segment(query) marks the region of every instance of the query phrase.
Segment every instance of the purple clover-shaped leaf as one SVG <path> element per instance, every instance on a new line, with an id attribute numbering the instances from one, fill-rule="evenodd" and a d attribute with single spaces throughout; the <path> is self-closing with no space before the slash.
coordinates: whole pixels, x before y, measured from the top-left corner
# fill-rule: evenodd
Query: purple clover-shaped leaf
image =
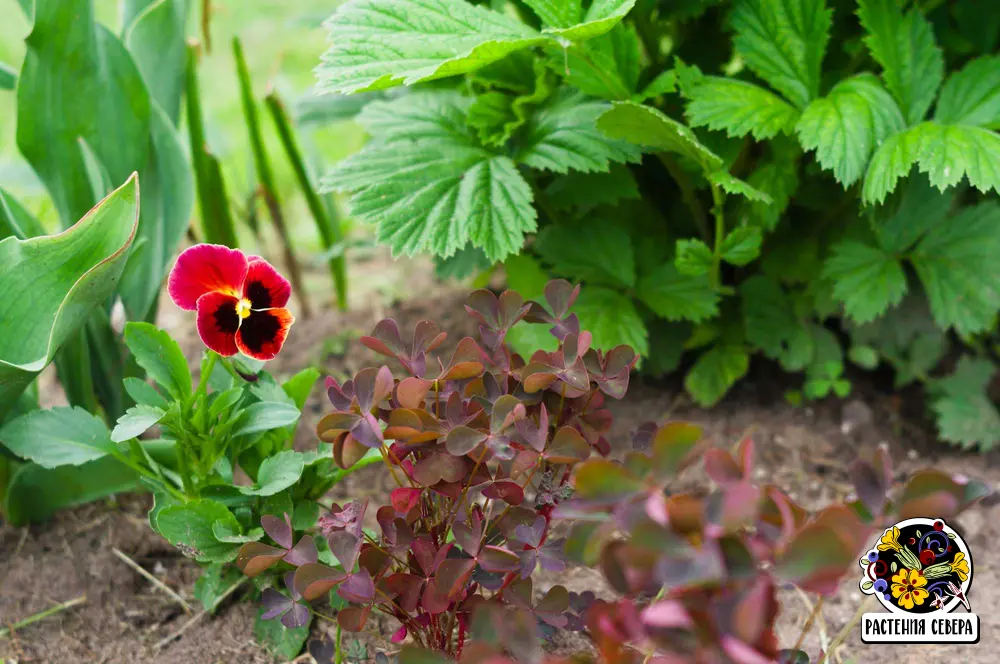
<path id="1" fill-rule="evenodd" d="M 262 600 L 265 610 L 261 617 L 264 621 L 280 617 L 282 624 L 289 629 L 303 626 L 308 623 L 310 612 L 309 608 L 302 600 L 301 594 L 295 589 L 293 581 L 294 572 L 288 572 L 284 578 L 284 583 L 289 592 L 288 597 L 273 588 L 268 588 L 263 591 Z"/>
<path id="2" fill-rule="evenodd" d="M 265 532 L 280 546 L 276 547 L 259 542 L 248 542 L 241 547 L 237 555 L 236 564 L 247 576 L 257 576 L 277 562 L 283 560 L 294 566 L 317 562 L 318 553 L 312 536 L 305 535 L 293 546 L 294 533 L 289 515 L 285 512 L 283 520 L 271 515 L 266 515 L 261 518 L 261 524 Z"/>

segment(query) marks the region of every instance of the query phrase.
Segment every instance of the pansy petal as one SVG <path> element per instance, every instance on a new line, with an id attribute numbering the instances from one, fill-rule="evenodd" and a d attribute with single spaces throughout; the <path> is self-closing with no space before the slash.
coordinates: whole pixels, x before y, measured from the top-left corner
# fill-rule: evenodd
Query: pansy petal
<path id="1" fill-rule="evenodd" d="M 265 361 L 273 359 L 280 351 L 294 318 L 287 309 L 277 308 L 263 311 L 252 311 L 250 315 L 244 319 L 236 336 L 236 345 L 240 352 L 254 359 Z"/>
<path id="2" fill-rule="evenodd" d="M 255 256 L 256 260 L 249 261 L 249 266 L 243 288 L 243 296 L 250 300 L 252 309 L 263 309 L 284 307 L 288 302 L 291 291 L 291 284 L 282 276 L 265 260 Z"/>
<path id="3" fill-rule="evenodd" d="M 178 307 L 187 310 L 196 309 L 198 299 L 207 293 L 218 291 L 234 296 L 240 296 L 248 269 L 248 260 L 241 251 L 220 245 L 200 244 L 189 248 L 180 254 L 169 275 L 168 288 L 171 297 Z"/>
<path id="4" fill-rule="evenodd" d="M 197 327 L 200 337 L 207 347 L 223 356 L 228 357 L 235 355 L 238 351 L 236 335 L 240 327 L 240 319 L 236 309 L 238 301 L 236 297 L 220 292 L 212 292 L 202 295 L 197 302 Z"/>

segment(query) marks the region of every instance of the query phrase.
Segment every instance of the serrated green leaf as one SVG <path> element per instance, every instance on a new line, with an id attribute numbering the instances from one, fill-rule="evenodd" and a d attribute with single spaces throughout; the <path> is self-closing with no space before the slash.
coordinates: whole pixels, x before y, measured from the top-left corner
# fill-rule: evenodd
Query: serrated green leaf
<path id="1" fill-rule="evenodd" d="M 963 355 L 954 373 L 949 377 L 933 381 L 930 386 L 932 394 L 931 409 L 935 412 L 940 436 L 943 440 L 966 447 L 980 445 L 982 452 L 992 448 L 1000 439 L 1000 415 L 987 393 L 987 387 L 997 368 L 993 363 L 986 359 Z"/>
<path id="2" fill-rule="evenodd" d="M 546 27 L 568 27 L 579 23 L 583 13 L 581 0 L 526 0 L 526 4 L 536 13 Z"/>
<path id="3" fill-rule="evenodd" d="M 762 241 L 762 234 L 759 228 L 751 226 L 744 226 L 735 229 L 726 235 L 720 248 L 722 260 L 736 266 L 745 266 L 757 258 L 760 254 L 760 249 Z"/>
<path id="4" fill-rule="evenodd" d="M 843 303 L 846 315 L 856 322 L 861 324 L 870 322 L 901 301 L 907 290 L 907 280 L 901 264 L 897 258 L 881 249 L 853 240 L 846 240 L 834 246 L 831 255 L 824 264 L 823 276 L 834 281 L 834 297 Z"/>
<path id="5" fill-rule="evenodd" d="M 639 355 L 645 355 L 648 351 L 648 337 L 646 328 L 629 295 L 604 287 L 588 286 L 583 288 L 573 310 L 579 317 L 582 329 L 590 331 L 593 336 L 593 347 L 607 351 L 618 345 L 626 344 L 632 347 Z"/>
<path id="6" fill-rule="evenodd" d="M 606 34 L 568 49 L 555 46 L 549 48 L 549 66 L 564 77 L 568 83 L 588 95 L 609 100 L 622 100 L 630 98 L 637 88 L 640 68 L 640 57 L 639 38 L 633 26 L 622 23 Z M 654 96 L 663 92 L 654 91 Z"/>
<path id="7" fill-rule="evenodd" d="M 546 195 L 549 201 L 556 209 L 563 210 L 573 209 L 588 210 L 600 205 L 612 205 L 622 200 L 635 200 L 641 198 L 636 180 L 627 166 L 620 164 L 612 164 L 608 172 L 604 173 L 600 172 L 587 173 L 575 171 L 556 177 L 546 189 Z"/>
<path id="8" fill-rule="evenodd" d="M 587 172 L 599 171 L 606 172 L 612 162 L 637 162 L 641 153 L 635 146 L 621 140 L 612 139 L 598 131 L 595 123 L 609 108 L 608 103 L 591 99 L 568 89 L 563 89 L 544 107 L 535 113 L 525 130 L 522 146 L 516 157 L 517 161 L 537 169 L 563 173 L 572 170 Z"/>
<path id="9" fill-rule="evenodd" d="M 706 275 L 711 271 L 713 263 L 713 253 L 711 248 L 703 241 L 699 239 L 681 239 L 676 242 L 676 256 L 674 262 L 675 267 L 680 274 L 688 276 L 695 276 Z"/>
<path id="10" fill-rule="evenodd" d="M 762 87 L 736 79 L 707 76 L 701 76 L 700 72 L 691 82 L 681 86 L 683 94 L 690 100 L 685 109 L 685 116 L 692 126 L 705 126 L 714 130 L 723 130 L 731 137 L 751 135 L 758 140 L 771 138 L 782 132 L 791 133 L 800 114 L 798 110 L 783 99 Z"/>
<path id="11" fill-rule="evenodd" d="M 545 227 L 537 236 L 534 247 L 543 260 L 552 265 L 552 271 L 556 274 L 593 283 L 629 288 L 635 285 L 636 278 L 634 256 L 630 236 L 624 229 L 600 217 L 590 217 L 575 224 L 556 224 Z"/>
<path id="12" fill-rule="evenodd" d="M 670 321 L 688 320 L 696 323 L 718 315 L 718 295 L 712 287 L 707 276 L 689 276 L 680 273 L 672 263 L 666 263 L 656 270 L 640 279 L 636 291 L 637 297 L 659 316 Z"/>
<path id="13" fill-rule="evenodd" d="M 152 427 L 162 419 L 165 412 L 159 408 L 140 404 L 128 409 L 124 415 L 118 419 L 116 425 L 111 433 L 111 440 L 116 443 L 124 442 L 137 437 Z"/>
<path id="14" fill-rule="evenodd" d="M 751 173 L 747 181 L 753 188 L 768 195 L 772 199 L 770 203 L 754 201 L 744 201 L 740 215 L 749 222 L 760 226 L 766 230 L 773 230 L 790 203 L 792 196 L 799 187 L 797 154 L 783 154 L 774 155 Z"/>
<path id="15" fill-rule="evenodd" d="M 940 190 L 956 185 L 966 175 L 973 186 L 985 193 L 991 190 L 1000 191 L 1000 134 L 982 128 L 965 125 L 942 125 L 935 122 L 924 122 L 889 137 L 876 151 L 867 169 L 862 194 L 865 203 L 882 202 L 894 188 L 898 180 L 908 174 L 913 164 L 917 164 L 920 172 L 928 174 L 931 183 Z"/>
<path id="16" fill-rule="evenodd" d="M 784 95 L 798 108 L 803 108 L 819 94 L 820 68 L 828 40 L 831 23 L 831 11 L 827 9 L 823 0 L 737 0 L 729 21 L 735 31 L 734 47 L 755 73 Z"/>
<path id="17" fill-rule="evenodd" d="M 135 360 L 146 372 L 149 376 L 175 399 L 180 400 L 185 399 L 192 393 L 192 378 L 185 358 L 179 346 L 166 331 L 160 330 L 150 323 L 138 322 L 128 322 L 125 328 L 125 341 Z"/>
<path id="18" fill-rule="evenodd" d="M 107 428 L 101 419 L 80 408 L 58 407 L 51 409 L 33 411 L 7 422 L 0 430 L 0 442 L 16 455 L 33 461 L 46 469 L 67 465 L 77 466 L 102 457 L 115 451 Z"/>
<path id="19" fill-rule="evenodd" d="M 132 178 L 70 228 L 57 235 L 36 237 L 26 240 L 8 237 L 0 241 L 0 317 L 3 321 L 3 332 L 0 336 L 0 421 L 36 375 L 50 363 L 60 347 L 78 333 L 95 310 L 109 298 L 120 279 L 135 235 L 139 219 L 138 184 Z"/>
<path id="20" fill-rule="evenodd" d="M 548 37 L 503 14 L 457 0 L 352 0 L 338 8 L 326 24 L 332 46 L 323 56 L 317 72 L 320 90 L 347 93 L 386 88 L 401 84 L 407 85 L 470 72 L 503 58 L 511 53 L 546 41 Z"/>
<path id="21" fill-rule="evenodd" d="M 740 291 L 746 340 L 757 347 L 769 357 L 779 359 L 795 341 L 800 326 L 794 315 L 790 299 L 777 281 L 771 278 L 756 274 L 740 284 Z"/>
<path id="22" fill-rule="evenodd" d="M 869 74 L 862 74 L 838 83 L 827 96 L 811 101 L 795 128 L 804 149 L 816 151 L 818 161 L 826 170 L 832 170 L 836 179 L 846 186 L 852 184 L 862 176 L 873 151 L 886 137 L 903 129 L 905 121 L 895 102 L 875 77 Z"/>
<path id="23" fill-rule="evenodd" d="M 371 104 L 365 111 L 370 127 L 380 127 L 387 133 L 355 155 L 343 161 L 323 182 L 326 187 L 354 192 L 350 204 L 352 214 L 369 223 L 377 224 L 377 239 L 391 246 L 394 253 L 413 254 L 426 251 L 446 258 L 470 243 L 482 249 L 490 260 L 497 261 L 520 250 L 525 233 L 536 230 L 536 218 L 530 187 L 508 157 L 496 155 L 477 146 L 467 131 L 455 133 L 453 121 L 455 106 L 460 103 L 454 95 L 446 94 L 432 104 L 421 102 L 419 140 L 407 140 L 402 124 L 386 130 L 388 119 L 376 121 L 371 118 L 387 118 L 393 108 L 399 108 L 401 116 L 411 114 L 413 108 L 407 96 L 386 104 Z"/>
<path id="24" fill-rule="evenodd" d="M 973 59 L 960 70 L 950 75 L 941 91 L 936 107 L 934 119 L 944 124 L 965 124 L 979 126 L 990 129 L 1000 129 L 1000 56 L 995 55 Z"/>
<path id="25" fill-rule="evenodd" d="M 947 221 L 929 230 L 916 246 L 910 257 L 918 276 L 923 284 L 935 319 L 942 328 L 953 327 L 961 334 L 972 334 L 990 329 L 995 322 L 995 315 L 1000 306 L 1000 261 L 996 260 L 1000 252 L 1000 204 L 989 202 L 966 208 Z"/>
<path id="26" fill-rule="evenodd" d="M 912 174 L 906 181 L 904 186 L 897 191 L 892 200 L 875 211 L 876 232 L 880 246 L 890 252 L 902 252 L 908 249 L 928 230 L 944 222 L 951 208 L 955 197 L 953 191 L 942 192 L 933 187 L 923 174 Z"/>
<path id="27" fill-rule="evenodd" d="M 523 123 L 513 112 L 514 97 L 502 92 L 490 91 L 477 96 L 474 102 L 469 107 L 467 118 L 468 125 L 477 130 L 481 142 L 488 147 L 499 147 L 505 144 Z"/>
<path id="28" fill-rule="evenodd" d="M 657 151 L 663 151 L 678 154 L 691 159 L 702 166 L 706 172 L 715 172 L 722 164 L 722 160 L 714 153 L 701 143 L 690 128 L 670 118 L 654 108 L 628 101 L 613 103 L 612 107 L 597 119 L 597 127 L 607 135 L 616 138 Z"/>
<path id="29" fill-rule="evenodd" d="M 704 407 L 713 406 L 723 397 L 730 387 L 746 373 L 749 365 L 749 355 L 741 345 L 719 344 L 701 355 L 685 378 L 685 388 L 698 404 Z"/>
<path id="30" fill-rule="evenodd" d="M 551 325 L 539 323 L 529 323 L 520 321 L 508 331 L 505 341 L 518 353 L 524 358 L 530 358 L 535 351 L 542 350 L 549 352 L 555 352 L 558 348 L 560 342 L 550 333 Z"/>
<path id="31" fill-rule="evenodd" d="M 549 27 L 544 30 L 545 33 L 564 39 L 577 42 L 597 37 L 607 32 L 620 22 L 635 4 L 637 0 L 593 0 L 579 23 L 569 27 Z M 576 2 L 579 0 L 554 0 L 558 2 Z"/>
<path id="32" fill-rule="evenodd" d="M 264 460 L 261 464 L 257 474 L 257 480 L 254 486 L 249 487 L 245 486 L 239 488 L 244 495 L 270 496 L 276 494 L 293 485 L 297 482 L 304 469 L 304 459 L 301 453 L 291 450 L 286 450 Z"/>
<path id="33" fill-rule="evenodd" d="M 849 326 L 852 344 L 874 348 L 896 371 L 895 384 L 898 389 L 918 379 L 925 380 L 944 355 L 948 347 L 946 332 L 936 324 L 930 312 L 926 297 L 921 293 L 911 293 L 902 302 L 872 323 L 861 326 Z"/>
<path id="34" fill-rule="evenodd" d="M 917 8 L 912 8 L 903 16 L 898 0 L 859 0 L 857 13 L 867 33 L 865 41 L 873 57 L 883 68 L 882 76 L 888 89 L 897 100 L 909 125 L 916 124 L 922 120 L 933 101 L 943 78 L 944 64 L 942 52 L 936 44 L 931 26 Z"/>
<path id="35" fill-rule="evenodd" d="M 490 268 L 493 264 L 485 255 L 482 249 L 467 245 L 448 258 L 434 257 L 435 271 L 435 276 L 442 280 L 453 279 L 460 280 L 480 273 Z"/>
<path id="36" fill-rule="evenodd" d="M 726 193 L 734 195 L 740 195 L 750 201 L 766 204 L 771 204 L 773 201 L 769 195 L 755 188 L 748 183 L 735 177 L 723 170 L 712 172 L 709 177 L 709 181 L 721 187 Z"/>
<path id="37" fill-rule="evenodd" d="M 436 91 L 432 92 L 415 92 L 404 97 L 382 101 L 374 101 L 365 106 L 356 119 L 372 136 L 375 141 L 382 142 L 405 141 L 409 142 L 426 140 L 459 145 L 469 145 L 473 140 L 473 134 L 468 127 L 467 116 L 472 99 L 452 91 Z"/>

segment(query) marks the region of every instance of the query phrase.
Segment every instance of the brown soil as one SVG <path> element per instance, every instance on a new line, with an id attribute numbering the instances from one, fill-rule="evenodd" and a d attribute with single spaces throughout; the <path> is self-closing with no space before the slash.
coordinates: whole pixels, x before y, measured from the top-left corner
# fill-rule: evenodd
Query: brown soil
<path id="1" fill-rule="evenodd" d="M 213 617 L 204 617 L 177 638 L 158 648 L 159 641 L 176 632 L 189 618 L 181 606 L 111 553 L 116 547 L 200 609 L 191 593 L 199 568 L 150 531 L 145 521 L 148 496 L 123 496 L 118 499 L 65 511 L 47 524 L 20 529 L 0 526 L 0 624 L 7 625 L 72 598 L 86 596 L 85 603 L 17 631 L 11 639 L 0 639 L 0 659 L 6 662 L 90 662 L 113 663 L 154 662 L 186 664 L 274 662 L 274 658 L 254 642 L 253 625 L 256 608 L 234 596 Z M 935 443 L 924 422 L 909 420 L 900 413 L 899 401 L 859 385 L 851 402 L 826 401 L 806 407 L 791 407 L 782 397 L 781 378 L 766 368 L 750 376 L 724 403 L 708 412 L 691 406 L 678 387 L 635 379 L 626 400 L 611 405 L 616 417 L 614 440 L 623 441 L 637 423 L 670 417 L 702 423 L 713 440 L 732 443 L 749 431 L 758 445 L 758 477 L 785 488 L 805 507 L 818 508 L 850 492 L 845 467 L 850 460 L 885 443 L 897 461 L 897 480 L 919 467 L 930 465 L 997 483 L 1000 469 L 994 457 L 960 454 Z M 466 291 L 433 284 L 424 265 L 375 259 L 351 273 L 356 285 L 351 311 L 343 315 L 331 310 L 296 324 L 291 343 L 269 369 L 283 375 L 315 363 L 334 375 L 352 373 L 373 358 L 355 339 L 384 315 L 392 314 L 406 330 L 423 317 L 437 321 L 455 340 L 474 331 L 462 307 Z M 833 661 L 886 663 L 905 661 L 942 662 L 963 659 L 971 664 L 994 662 L 1000 612 L 1000 557 L 989 544 L 1000 532 L 992 507 L 980 507 L 962 516 L 957 525 L 976 559 L 975 585 L 969 597 L 981 621 L 981 643 L 973 646 L 878 646 L 861 644 L 855 629 Z M 848 621 L 862 603 L 855 575 L 850 575 L 833 598 L 828 598 L 804 646 L 814 657 Z M 793 645 L 815 599 L 792 590 L 783 591 L 783 610 L 777 628 L 783 646 Z M 374 468 L 357 473 L 335 489 L 334 498 L 370 496 L 382 500 L 389 488 L 385 474 Z M 556 581 L 576 590 L 605 588 L 598 573 L 579 568 L 538 580 L 540 591 Z M 201 351 L 188 317 L 165 305 L 161 323 L 172 330 L 193 358 Z M 312 446 L 311 429 L 326 406 L 321 390 L 315 390 L 304 415 L 297 446 Z M 365 639 L 371 657 L 394 627 L 389 619 L 371 621 Z M 406 283 L 415 298 L 393 307 L 403 293 L 386 284 Z M 581 647 L 580 641 L 560 639 L 561 651 Z M 326 633 L 328 624 L 313 625 L 313 637 Z M 58 403 L 55 391 L 45 398 Z"/>

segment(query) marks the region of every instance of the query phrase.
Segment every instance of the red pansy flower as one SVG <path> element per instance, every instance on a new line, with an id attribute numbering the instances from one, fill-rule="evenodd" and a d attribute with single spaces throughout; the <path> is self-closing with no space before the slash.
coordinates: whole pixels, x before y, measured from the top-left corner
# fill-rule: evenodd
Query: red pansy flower
<path id="1" fill-rule="evenodd" d="M 257 256 L 247 257 L 243 252 L 220 245 L 198 244 L 184 251 L 178 258 L 169 276 L 168 288 L 171 298 L 183 310 L 197 310 L 197 324 L 199 335 L 207 347 L 226 357 L 232 356 L 239 352 L 258 360 L 272 360 L 280 350 L 295 317 L 285 308 L 291 294 L 291 285 L 268 262 Z"/>

